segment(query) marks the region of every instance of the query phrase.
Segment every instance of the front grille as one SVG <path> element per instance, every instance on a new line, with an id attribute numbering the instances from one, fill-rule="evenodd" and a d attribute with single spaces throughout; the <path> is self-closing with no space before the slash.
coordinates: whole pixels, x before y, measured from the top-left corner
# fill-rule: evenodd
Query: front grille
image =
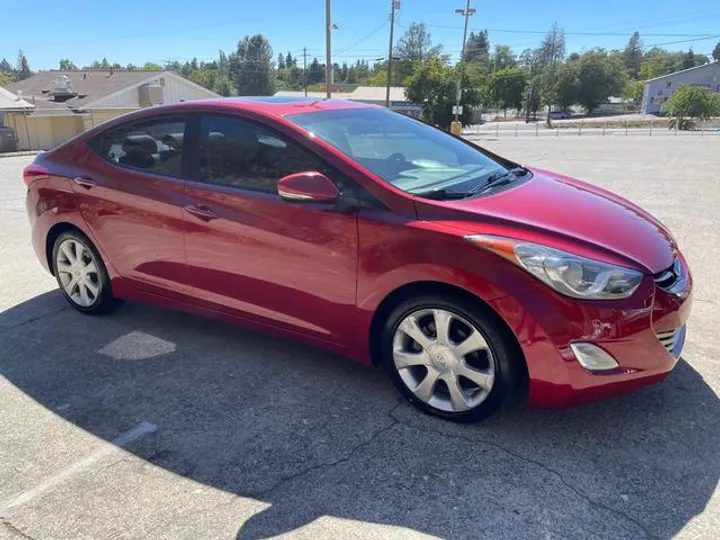
<path id="1" fill-rule="evenodd" d="M 675 346 L 677 337 L 681 329 L 677 327 L 676 329 L 666 330 L 667 331 L 656 332 L 656 336 L 663 346 L 668 352 L 672 353 Z"/>
<path id="2" fill-rule="evenodd" d="M 684 269 L 679 259 L 676 258 L 672 266 L 665 270 L 654 275 L 653 279 L 656 285 L 662 289 L 672 293 L 683 290 L 685 283 L 685 276 Z"/>

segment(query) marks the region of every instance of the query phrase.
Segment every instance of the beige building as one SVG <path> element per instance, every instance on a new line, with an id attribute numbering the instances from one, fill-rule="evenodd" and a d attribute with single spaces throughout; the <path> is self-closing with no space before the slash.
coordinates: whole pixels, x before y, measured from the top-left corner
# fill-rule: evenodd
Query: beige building
<path id="1" fill-rule="evenodd" d="M 53 70 L 40 72 L 25 80 L 14 83 L 10 89 L 18 98 L 31 105 L 32 109 L 5 113 L 4 125 L 14 129 L 18 142 L 18 150 L 34 150 L 49 149 L 98 124 L 122 114 L 149 106 L 218 97 L 216 93 L 192 82 L 171 71 L 119 70 Z"/>
<path id="2" fill-rule="evenodd" d="M 332 92 L 331 98 L 355 101 L 382 106 L 384 105 L 387 91 L 386 87 L 358 86 L 351 92 Z M 422 111 L 422 106 L 409 101 L 405 95 L 406 91 L 405 87 L 390 87 L 389 97 L 391 110 L 419 117 Z M 283 97 L 306 97 L 312 99 L 326 99 L 326 92 L 307 92 L 307 97 L 303 91 L 278 91 L 274 95 Z"/>

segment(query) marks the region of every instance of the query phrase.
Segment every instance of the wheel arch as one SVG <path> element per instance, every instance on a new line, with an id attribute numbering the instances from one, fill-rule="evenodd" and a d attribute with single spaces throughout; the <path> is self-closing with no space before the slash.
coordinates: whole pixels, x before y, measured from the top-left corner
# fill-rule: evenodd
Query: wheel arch
<path id="1" fill-rule="evenodd" d="M 383 362 L 380 348 L 382 329 L 386 320 L 394 308 L 401 302 L 411 297 L 429 294 L 436 294 L 472 302 L 496 320 L 503 332 L 514 352 L 513 357 L 518 359 L 520 376 L 515 387 L 526 394 L 529 379 L 527 361 L 516 335 L 501 316 L 486 302 L 478 296 L 467 290 L 457 286 L 438 281 L 427 280 L 408 283 L 398 287 L 385 296 L 378 306 L 373 314 L 369 329 L 369 336 L 370 356 L 373 365 L 378 366 Z"/>
<path id="2" fill-rule="evenodd" d="M 69 222 L 60 222 L 53 225 L 49 230 L 46 236 L 45 251 L 46 260 L 49 268 L 52 275 L 56 275 L 55 266 L 53 259 L 53 251 L 54 245 L 58 237 L 64 232 L 73 231 L 77 232 L 87 237 L 88 236 L 85 232 L 75 225 Z"/>

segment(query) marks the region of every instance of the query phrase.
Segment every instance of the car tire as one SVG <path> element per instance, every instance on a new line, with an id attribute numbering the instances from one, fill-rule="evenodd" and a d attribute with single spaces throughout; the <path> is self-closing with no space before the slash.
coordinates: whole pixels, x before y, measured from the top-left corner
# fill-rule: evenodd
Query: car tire
<path id="1" fill-rule="evenodd" d="M 70 305 L 78 311 L 84 314 L 93 315 L 108 313 L 116 309 L 123 303 L 113 296 L 109 277 L 101 256 L 91 241 L 83 234 L 77 231 L 67 231 L 60 234 L 54 242 L 52 253 L 53 270 L 62 293 Z"/>
<path id="2" fill-rule="evenodd" d="M 432 294 L 411 298 L 397 305 L 389 315 L 382 330 L 381 345 L 382 359 L 399 391 L 415 406 L 423 412 L 456 422 L 474 422 L 486 419 L 498 410 L 504 401 L 520 390 L 523 360 L 518 346 L 508 334 L 508 330 L 491 309 L 478 301 Z"/>

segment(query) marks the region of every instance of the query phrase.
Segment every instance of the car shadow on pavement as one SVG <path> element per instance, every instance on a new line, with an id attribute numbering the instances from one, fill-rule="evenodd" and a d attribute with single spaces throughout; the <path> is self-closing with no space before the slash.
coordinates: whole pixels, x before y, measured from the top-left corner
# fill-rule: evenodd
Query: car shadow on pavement
<path id="1" fill-rule="evenodd" d="M 306 346 L 189 315 L 128 303 L 115 315 L 88 319 L 67 307 L 58 292 L 45 293 L 0 314 L 0 374 L 40 404 L 83 429 L 108 441 L 143 421 L 158 426 L 154 442 L 127 449 L 155 465 L 215 488 L 270 503 L 268 507 L 239 524 L 238 538 L 263 538 L 295 530 L 326 516 L 400 527 L 442 537 L 465 538 L 490 537 L 672 537 L 705 508 L 720 478 L 720 400 L 693 367 L 690 353 L 668 380 L 640 392 L 611 401 L 565 411 L 508 410 L 479 425 L 456 425 L 422 415 L 400 399 L 383 373 Z"/>

